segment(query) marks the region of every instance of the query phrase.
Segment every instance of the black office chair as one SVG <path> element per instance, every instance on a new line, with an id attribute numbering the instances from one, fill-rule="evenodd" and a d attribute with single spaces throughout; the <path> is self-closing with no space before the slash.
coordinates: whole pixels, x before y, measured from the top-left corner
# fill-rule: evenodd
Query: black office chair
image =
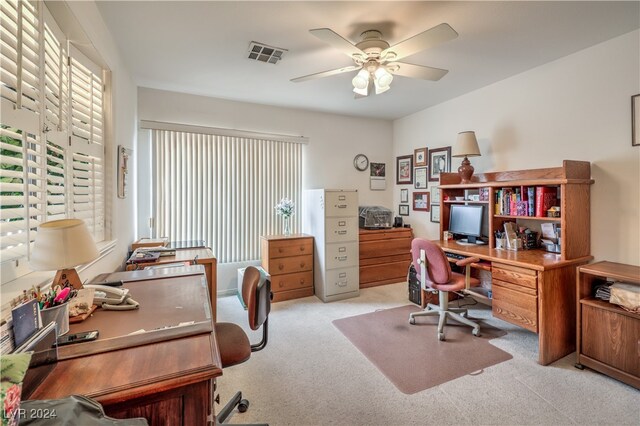
<path id="1" fill-rule="evenodd" d="M 247 307 L 249 324 L 252 330 L 257 330 L 262 326 L 263 332 L 262 339 L 259 343 L 252 345 L 243 329 L 235 323 L 216 322 L 215 327 L 221 359 L 222 367 L 225 368 L 242 363 L 249 359 L 252 352 L 261 350 L 266 346 L 268 337 L 268 316 L 270 311 L 271 295 L 271 283 L 259 269 L 249 266 L 245 271 L 242 286 L 242 297 Z M 236 406 L 239 412 L 243 413 L 248 409 L 249 401 L 242 398 L 242 394 L 239 390 L 233 397 L 220 411 L 216 418 L 217 423 L 224 423 Z"/>

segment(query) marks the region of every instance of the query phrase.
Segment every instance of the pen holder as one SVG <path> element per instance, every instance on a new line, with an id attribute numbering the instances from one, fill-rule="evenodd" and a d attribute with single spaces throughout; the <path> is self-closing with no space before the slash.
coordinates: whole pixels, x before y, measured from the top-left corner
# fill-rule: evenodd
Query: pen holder
<path id="1" fill-rule="evenodd" d="M 496 249 L 506 249 L 506 246 L 507 242 L 506 238 L 496 238 Z"/>
<path id="2" fill-rule="evenodd" d="M 69 302 L 63 304 L 49 308 L 40 310 L 42 322 L 43 327 L 47 325 L 52 322 L 55 322 L 57 325 L 57 335 L 60 336 L 68 333 L 69 329 Z"/>

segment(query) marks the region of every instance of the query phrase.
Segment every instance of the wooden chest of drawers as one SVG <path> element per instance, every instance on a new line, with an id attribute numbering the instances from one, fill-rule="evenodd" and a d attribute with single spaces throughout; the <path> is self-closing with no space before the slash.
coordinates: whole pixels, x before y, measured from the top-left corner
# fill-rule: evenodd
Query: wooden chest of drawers
<path id="1" fill-rule="evenodd" d="M 407 273 L 411 260 L 411 242 L 413 238 L 412 230 L 408 228 L 392 228 L 394 229 L 372 230 L 359 229 L 359 264 L 360 288 L 363 288 L 406 281 Z"/>
<path id="2" fill-rule="evenodd" d="M 538 332 L 538 299 L 537 272 L 533 270 L 494 262 L 492 266 L 492 290 L 493 294 L 492 307 L 493 316 L 525 328 L 536 333 Z"/>
<path id="3" fill-rule="evenodd" d="M 295 234 L 290 236 L 274 235 L 261 237 L 261 254 L 262 268 L 271 275 L 271 287 L 273 294 L 273 302 L 299 298 L 313 295 L 313 237 L 305 234 Z"/>

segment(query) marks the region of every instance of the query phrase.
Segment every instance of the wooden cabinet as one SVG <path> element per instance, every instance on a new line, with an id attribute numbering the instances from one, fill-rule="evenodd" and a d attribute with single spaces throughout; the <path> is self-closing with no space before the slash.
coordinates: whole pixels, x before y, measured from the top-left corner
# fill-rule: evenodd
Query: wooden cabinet
<path id="1" fill-rule="evenodd" d="M 492 306 L 492 315 L 508 322 L 513 323 L 534 332 L 538 333 L 538 322 L 537 317 L 538 313 L 537 298 L 537 273 L 533 270 L 493 262 L 492 267 L 492 291 L 493 295 Z"/>
<path id="2" fill-rule="evenodd" d="M 313 237 L 305 234 L 297 234 L 289 236 L 277 235 L 261 237 L 261 245 L 262 267 L 271 275 L 271 286 L 274 302 L 304 297 L 313 295 Z"/>
<path id="3" fill-rule="evenodd" d="M 485 216 L 483 235 L 488 237 L 490 249 L 497 247 L 493 232 L 504 230 L 503 226 L 505 222 L 513 222 L 539 232 L 541 223 L 552 223 L 561 229 L 560 236 L 560 259 L 565 260 L 574 259 L 590 255 L 590 185 L 594 183 L 590 176 L 590 162 L 564 160 L 562 167 L 501 172 L 494 172 L 474 175 L 470 184 L 461 184 L 459 173 L 442 173 L 440 177 L 441 198 L 440 239 L 449 228 L 450 207 L 455 204 L 484 205 Z M 499 191 L 512 190 L 515 195 L 516 189 L 525 199 L 528 188 L 550 188 L 559 199 L 555 204 L 560 207 L 560 217 L 540 217 L 524 215 L 513 215 L 503 211 L 498 202 Z M 471 193 L 478 194 L 478 197 L 470 197 Z"/>
<path id="4" fill-rule="evenodd" d="M 599 262 L 578 267 L 577 286 L 577 367 L 586 366 L 615 378 L 639 389 L 640 389 L 640 314 L 629 312 L 614 304 L 592 297 L 594 283 L 600 281 L 613 280 L 640 285 L 640 267 L 609 262 Z"/>
<path id="5" fill-rule="evenodd" d="M 413 236 L 411 228 L 392 228 L 394 229 L 372 230 L 360 229 L 359 234 L 359 287 L 363 288 L 406 281 L 407 273 L 411 260 L 411 243 Z"/>

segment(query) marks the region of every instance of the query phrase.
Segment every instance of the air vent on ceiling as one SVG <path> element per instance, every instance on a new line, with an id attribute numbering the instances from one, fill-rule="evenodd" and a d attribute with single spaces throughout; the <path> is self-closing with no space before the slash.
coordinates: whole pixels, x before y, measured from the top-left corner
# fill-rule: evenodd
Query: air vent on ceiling
<path id="1" fill-rule="evenodd" d="M 248 58 L 250 59 L 268 63 L 275 64 L 282 59 L 283 53 L 287 51 L 287 49 L 279 48 L 252 41 L 249 47 L 249 53 Z"/>

